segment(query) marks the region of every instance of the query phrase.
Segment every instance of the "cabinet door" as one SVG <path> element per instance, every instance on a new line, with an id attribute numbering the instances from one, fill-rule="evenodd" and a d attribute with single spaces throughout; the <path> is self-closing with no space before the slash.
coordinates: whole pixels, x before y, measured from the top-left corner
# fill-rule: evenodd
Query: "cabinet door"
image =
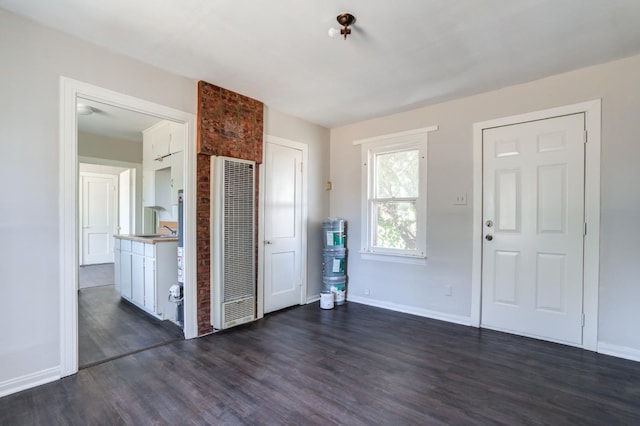
<path id="1" fill-rule="evenodd" d="M 144 271 L 144 256 L 139 254 L 133 253 L 131 262 L 132 268 L 132 275 L 131 279 L 132 285 L 132 300 L 136 303 L 142 306 L 144 305 L 144 280 L 145 276 Z"/>
<path id="2" fill-rule="evenodd" d="M 179 123 L 171 122 L 169 125 L 170 132 L 169 149 L 169 153 L 174 154 L 174 153 L 183 151 L 184 149 L 186 137 L 186 125 Z"/>
<path id="3" fill-rule="evenodd" d="M 120 293 L 121 285 L 121 251 L 119 247 L 119 239 L 117 239 L 118 242 L 116 247 L 114 249 L 114 280 L 115 288 L 116 292 Z"/>
<path id="4" fill-rule="evenodd" d="M 158 125 L 149 133 L 151 137 L 152 143 L 152 154 L 153 158 L 163 157 L 169 154 L 169 148 L 171 136 L 170 131 L 170 122 L 164 122 Z"/>
<path id="5" fill-rule="evenodd" d="M 183 189 L 183 185 L 184 177 L 183 172 L 184 168 L 183 163 L 184 159 L 184 155 L 182 151 L 180 152 L 174 153 L 171 157 L 171 204 L 178 204 L 178 190 Z"/>
<path id="6" fill-rule="evenodd" d="M 156 205 L 155 194 L 155 171 L 150 168 L 144 168 L 142 177 L 143 191 L 143 206 L 147 207 Z"/>
<path id="7" fill-rule="evenodd" d="M 131 299 L 132 295 L 132 255 L 130 251 L 125 251 L 121 250 L 120 255 L 120 294 L 126 298 Z"/>
<path id="8" fill-rule="evenodd" d="M 156 277 L 155 273 L 156 269 L 156 262 L 155 258 L 151 257 L 144 257 L 144 305 L 149 311 L 156 312 L 160 314 L 162 313 L 157 311 L 156 302 Z"/>

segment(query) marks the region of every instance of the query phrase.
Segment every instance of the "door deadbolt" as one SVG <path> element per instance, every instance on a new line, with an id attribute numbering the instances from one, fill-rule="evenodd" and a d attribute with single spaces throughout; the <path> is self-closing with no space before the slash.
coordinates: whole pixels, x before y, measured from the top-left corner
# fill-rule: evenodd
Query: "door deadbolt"
<path id="1" fill-rule="evenodd" d="M 493 221 L 491 220 L 487 220 L 486 222 L 486 226 L 490 228 L 493 226 Z"/>

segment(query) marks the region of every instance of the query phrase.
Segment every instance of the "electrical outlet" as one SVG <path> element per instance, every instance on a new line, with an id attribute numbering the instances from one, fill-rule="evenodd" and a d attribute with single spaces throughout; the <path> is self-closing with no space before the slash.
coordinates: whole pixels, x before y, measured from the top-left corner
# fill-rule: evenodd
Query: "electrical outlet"
<path id="1" fill-rule="evenodd" d="M 467 193 L 465 192 L 466 193 L 461 193 L 457 195 L 456 194 L 454 205 L 467 205 Z"/>
<path id="2" fill-rule="evenodd" d="M 452 296 L 452 286 L 450 285 L 445 285 L 444 290 L 445 297 L 446 296 Z"/>
<path id="3" fill-rule="evenodd" d="M 369 289 L 365 289 L 364 291 L 364 295 L 367 296 L 371 295 L 370 294 L 370 290 Z"/>

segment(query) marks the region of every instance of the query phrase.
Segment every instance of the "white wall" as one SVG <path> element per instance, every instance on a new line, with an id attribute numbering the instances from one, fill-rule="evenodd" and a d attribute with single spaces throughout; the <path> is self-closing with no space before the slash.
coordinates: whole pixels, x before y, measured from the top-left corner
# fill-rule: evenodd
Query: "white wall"
<path id="1" fill-rule="evenodd" d="M 60 242 L 59 227 L 59 124 L 60 76 L 64 76 L 195 114 L 197 91 L 195 81 L 174 75 L 46 28 L 0 9 L 0 52 L 4 59 L 0 68 L 0 177 L 4 182 L 3 203 L 11 202 L 11 208 L 0 209 L 0 233 L 3 242 L 0 246 L 0 263 L 3 273 L 0 282 L 0 290 L 11 299 L 0 310 L 0 319 L 4 325 L 0 340 L 0 395 L 51 378 L 58 370 L 60 362 L 59 334 L 60 322 L 59 302 L 60 296 L 59 269 Z"/>
<path id="2" fill-rule="evenodd" d="M 307 276 L 307 300 L 313 300 L 318 297 L 322 286 L 322 241 L 321 236 L 322 220 L 329 216 L 329 191 L 325 191 L 325 183 L 329 178 L 329 130 L 270 108 L 265 107 L 265 135 L 276 136 L 308 145 L 309 162 L 308 166 L 308 219 L 307 234 L 308 240 L 307 261 L 308 265 Z"/>
<path id="3" fill-rule="evenodd" d="M 601 244 L 599 318 L 599 343 L 604 351 L 640 360 L 640 334 L 637 329 L 640 319 L 640 170 L 640 56 L 629 58 L 479 95 L 333 129 L 331 133 L 331 179 L 334 184 L 330 202 L 332 216 L 342 216 L 349 220 L 349 297 L 364 302 L 461 322 L 469 321 L 470 309 L 472 238 L 472 125 L 476 122 L 602 98 L 601 215 Z M 439 130 L 429 134 L 428 163 L 428 260 L 426 266 L 405 265 L 361 260 L 356 252 L 360 241 L 360 147 L 351 145 L 353 140 L 422 127 L 438 124 Z M 467 206 L 453 206 L 455 195 L 467 192 Z M 453 285 L 453 296 L 444 296 L 444 285 Z M 365 289 L 370 289 L 370 296 L 365 296 Z"/>
<path id="4" fill-rule="evenodd" d="M 98 158 L 135 163 L 142 163 L 142 137 L 138 142 L 115 138 L 83 132 L 78 132 L 78 155 L 86 157 Z"/>

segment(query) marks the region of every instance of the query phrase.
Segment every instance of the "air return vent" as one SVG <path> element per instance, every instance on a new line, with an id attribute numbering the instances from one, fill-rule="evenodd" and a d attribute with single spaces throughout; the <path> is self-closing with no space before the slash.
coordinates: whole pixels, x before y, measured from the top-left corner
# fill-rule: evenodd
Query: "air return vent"
<path id="1" fill-rule="evenodd" d="M 214 328 L 223 329 L 251 321 L 255 319 L 255 228 L 255 162 L 214 156 L 211 159 L 211 275 L 211 321 Z"/>

